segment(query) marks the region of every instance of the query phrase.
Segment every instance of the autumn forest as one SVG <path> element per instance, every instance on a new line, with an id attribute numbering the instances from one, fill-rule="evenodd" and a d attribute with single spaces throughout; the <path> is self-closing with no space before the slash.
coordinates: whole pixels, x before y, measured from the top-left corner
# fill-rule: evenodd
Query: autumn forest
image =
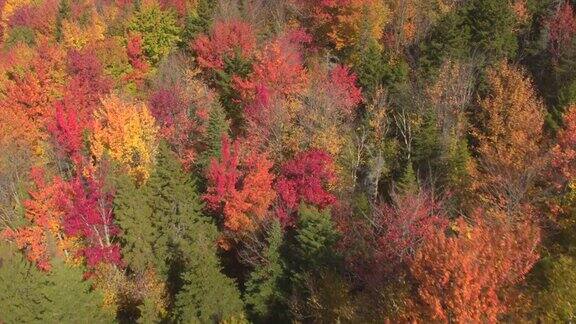
<path id="1" fill-rule="evenodd" d="M 515 323 L 576 322 L 576 0 L 0 0 L 0 323 Z"/>

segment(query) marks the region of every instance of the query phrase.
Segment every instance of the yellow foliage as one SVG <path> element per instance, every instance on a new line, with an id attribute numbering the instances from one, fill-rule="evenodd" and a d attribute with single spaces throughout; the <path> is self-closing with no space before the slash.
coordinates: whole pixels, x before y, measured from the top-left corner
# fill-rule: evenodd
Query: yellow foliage
<path id="1" fill-rule="evenodd" d="M 104 40 L 104 34 L 106 30 L 106 25 L 98 14 L 94 8 L 91 13 L 91 21 L 86 26 L 82 26 L 78 23 L 73 21 L 65 20 L 62 22 L 63 40 L 66 48 L 70 48 L 81 49 L 87 45 L 95 43 Z"/>
<path id="2" fill-rule="evenodd" d="M 127 169 L 128 173 L 140 182 L 144 182 L 149 177 L 150 171 L 153 166 L 157 147 L 156 137 L 158 130 L 155 121 L 146 105 L 141 103 L 137 104 L 124 101 L 117 96 L 113 95 L 102 99 L 102 106 L 95 113 L 96 122 L 93 133 L 90 138 L 92 152 L 98 161 L 107 154 L 114 160 L 118 162 Z"/>

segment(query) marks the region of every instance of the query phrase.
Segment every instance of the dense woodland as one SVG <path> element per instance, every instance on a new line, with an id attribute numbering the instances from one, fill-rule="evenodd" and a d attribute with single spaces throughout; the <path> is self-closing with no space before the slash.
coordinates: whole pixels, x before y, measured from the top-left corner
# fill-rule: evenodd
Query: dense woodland
<path id="1" fill-rule="evenodd" d="M 576 319 L 576 0 L 0 0 L 0 323 L 420 323 L 570 322 Z"/>

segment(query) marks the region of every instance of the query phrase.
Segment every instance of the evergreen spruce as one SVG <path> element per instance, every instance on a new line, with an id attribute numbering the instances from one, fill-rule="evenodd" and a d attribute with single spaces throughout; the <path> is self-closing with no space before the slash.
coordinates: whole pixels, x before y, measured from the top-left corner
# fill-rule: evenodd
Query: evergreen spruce
<path id="1" fill-rule="evenodd" d="M 41 306 L 44 308 L 40 315 L 42 323 L 82 323 L 88 321 L 91 323 L 112 323 L 114 315 L 102 307 L 103 298 L 98 292 L 93 290 L 91 282 L 84 279 L 84 268 L 77 266 L 70 266 L 65 264 L 63 260 L 59 258 L 52 259 L 53 267 L 50 272 L 42 277 L 40 286 L 37 286 L 42 296 Z"/>
<path id="2" fill-rule="evenodd" d="M 37 268 L 26 260 L 21 252 L 16 249 L 13 245 L 0 239 L 0 322 L 9 324 L 12 323 L 31 323 L 40 321 L 41 317 L 41 312 L 45 309 L 42 304 L 42 296 L 39 290 L 40 282 L 42 274 L 37 269 Z"/>
<path id="3" fill-rule="evenodd" d="M 216 159 L 220 158 L 222 139 L 223 136 L 228 135 L 230 124 L 227 119 L 225 111 L 220 103 L 216 102 L 213 106 L 210 112 L 208 122 L 207 132 L 205 140 L 206 148 L 200 157 L 199 162 L 201 168 L 204 169 L 210 164 L 211 159 L 216 158 Z"/>
<path id="4" fill-rule="evenodd" d="M 268 231 L 267 241 L 268 245 L 263 254 L 264 258 L 263 263 L 255 268 L 251 274 L 246 285 L 246 293 L 245 298 L 248 309 L 257 319 L 266 319 L 269 315 L 271 306 L 275 304 L 280 298 L 280 291 L 279 282 L 283 273 L 283 268 L 280 250 L 283 240 L 283 232 L 279 221 L 275 219 Z"/>
<path id="5" fill-rule="evenodd" d="M 243 315 L 243 306 L 239 292 L 234 281 L 226 276 L 221 271 L 221 266 L 216 253 L 216 230 L 215 226 L 206 222 L 202 225 L 197 223 L 198 228 L 193 228 L 188 237 L 195 240 L 188 245 L 187 255 L 189 259 L 186 270 L 182 276 L 183 286 L 176 297 L 173 318 L 176 322 L 185 323 L 200 323 L 217 322 Z"/>
<path id="6" fill-rule="evenodd" d="M 114 201 L 114 207 L 116 222 L 122 230 L 122 234 L 120 237 L 122 246 L 123 258 L 132 271 L 142 273 L 153 266 L 159 273 L 166 274 L 168 269 L 166 264 L 167 260 L 168 249 L 166 240 L 162 236 L 159 220 L 153 215 L 153 211 L 148 201 L 152 194 L 147 186 L 138 188 L 130 176 L 126 174 L 119 176 L 116 182 L 116 193 Z"/>

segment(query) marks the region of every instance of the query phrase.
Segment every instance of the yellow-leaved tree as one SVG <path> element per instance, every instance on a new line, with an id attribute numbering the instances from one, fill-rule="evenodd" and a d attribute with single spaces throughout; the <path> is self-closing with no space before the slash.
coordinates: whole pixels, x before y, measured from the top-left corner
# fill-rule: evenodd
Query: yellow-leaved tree
<path id="1" fill-rule="evenodd" d="M 98 161 L 106 154 L 126 168 L 129 174 L 139 182 L 145 182 L 153 165 L 157 148 L 157 136 L 158 129 L 147 105 L 124 100 L 114 95 L 102 99 L 102 105 L 95 113 L 95 123 L 93 132 L 90 137 L 90 146 L 92 153 Z"/>

